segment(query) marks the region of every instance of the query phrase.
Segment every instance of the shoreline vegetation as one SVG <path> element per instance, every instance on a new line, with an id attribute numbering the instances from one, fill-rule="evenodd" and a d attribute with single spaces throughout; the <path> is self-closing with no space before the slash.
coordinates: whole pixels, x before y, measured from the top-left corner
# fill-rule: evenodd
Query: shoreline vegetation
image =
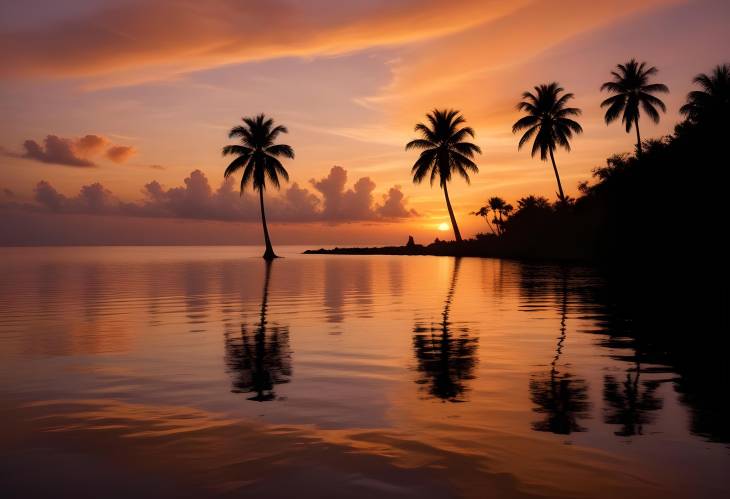
<path id="1" fill-rule="evenodd" d="M 727 248 L 721 228 L 727 226 L 725 196 L 728 161 L 725 145 L 730 135 L 730 65 L 719 65 L 711 73 L 697 75 L 693 82 L 701 88 L 690 93 L 680 111 L 686 119 L 676 125 L 672 134 L 658 139 L 638 139 L 634 154 L 617 154 L 607 158 L 606 165 L 593 169 L 593 181 L 579 184 L 580 195 L 574 199 L 560 194 L 560 181 L 553 161 L 559 191 L 555 203 L 542 196 L 527 196 L 519 199 L 514 207 L 496 196 L 470 214 L 485 218 L 485 232 L 462 241 L 455 226 L 456 241 L 436 240 L 429 244 L 416 244 L 411 237 L 404 246 L 324 248 L 307 250 L 306 254 L 373 255 L 416 255 L 490 257 L 563 263 L 576 262 L 617 269 L 623 273 L 655 271 L 659 280 L 697 275 L 702 269 L 726 261 L 718 254 Z M 514 132 L 527 130 L 520 141 L 520 147 L 534 136 L 533 155 L 539 153 L 544 161 L 552 155 L 557 144 L 568 150 L 571 133 L 580 133 L 579 125 L 563 115 L 578 116 L 581 110 L 563 107 L 573 94 L 561 94 L 562 88 L 552 85 L 535 87 L 536 93 L 525 92 L 518 108 L 528 113 L 514 125 Z M 602 87 L 616 94 L 602 103 L 607 109 L 604 121 L 608 124 L 621 117 L 627 132 L 638 127 L 640 109 L 656 122 L 660 116 L 654 107 L 664 110 L 664 104 L 650 93 L 668 91 L 664 85 L 648 83 L 647 79 L 657 71 L 633 60 L 612 73 L 615 79 Z M 427 175 L 433 181 L 439 177 L 444 190 L 456 163 L 448 160 L 448 152 L 437 151 L 423 162 L 424 154 L 431 154 L 431 143 L 443 143 L 446 150 L 453 146 L 453 120 L 443 125 L 435 111 L 428 115 L 433 130 L 420 123 L 415 129 L 430 139 L 410 142 L 408 148 L 419 147 L 424 150 L 413 168 L 414 182 L 418 183 Z M 455 131 L 459 139 L 473 133 L 469 127 Z M 697 260 L 683 267 L 675 264 L 688 258 Z M 440 140 L 433 131 L 448 130 Z M 467 182 L 469 176 L 457 169 Z"/>

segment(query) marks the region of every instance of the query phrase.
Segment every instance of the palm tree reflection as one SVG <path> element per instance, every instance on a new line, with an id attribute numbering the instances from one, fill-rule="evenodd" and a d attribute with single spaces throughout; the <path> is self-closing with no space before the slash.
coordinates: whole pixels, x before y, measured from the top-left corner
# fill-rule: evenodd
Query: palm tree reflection
<path id="1" fill-rule="evenodd" d="M 449 319 L 449 315 L 459 271 L 460 259 L 455 258 L 451 282 L 442 313 L 441 323 L 421 324 L 417 323 L 414 327 L 413 345 L 417 361 L 417 369 L 422 376 L 415 382 L 426 387 L 429 396 L 452 402 L 464 402 L 463 394 L 468 389 L 465 382 L 474 378 L 473 370 L 476 364 L 477 338 L 470 338 L 468 328 L 460 327 L 455 332 Z"/>
<path id="2" fill-rule="evenodd" d="M 567 275 L 563 274 L 560 336 L 559 334 L 555 355 L 551 363 L 550 371 L 546 373 L 537 373 L 532 375 L 529 385 L 532 401 L 535 405 L 532 411 L 544 415 L 543 419 L 532 423 L 532 430 L 562 434 L 585 431 L 584 427 L 578 422 L 589 417 L 590 404 L 588 400 L 588 387 L 585 381 L 572 375 L 568 372 L 560 372 L 558 368 L 560 358 L 562 354 L 566 338 L 567 294 Z"/>
<path id="3" fill-rule="evenodd" d="M 225 332 L 225 360 L 227 371 L 232 377 L 232 393 L 253 393 L 248 399 L 261 402 L 276 399 L 275 385 L 289 382 L 291 375 L 291 355 L 289 349 L 289 327 L 267 322 L 268 294 L 272 262 L 267 260 L 259 322 L 252 328 L 243 323 L 238 334 Z"/>
<path id="4" fill-rule="evenodd" d="M 621 430 L 614 432 L 617 436 L 626 436 L 643 435 L 643 425 L 651 423 L 653 419 L 653 412 L 662 408 L 662 400 L 656 396 L 656 391 L 659 385 L 659 381 L 645 381 L 640 384 L 641 365 L 639 352 L 636 352 L 636 363 L 633 378 L 631 370 L 627 371 L 625 380 L 621 383 L 613 376 L 605 376 L 603 396 L 607 405 L 604 420 L 606 424 L 621 425 Z"/>

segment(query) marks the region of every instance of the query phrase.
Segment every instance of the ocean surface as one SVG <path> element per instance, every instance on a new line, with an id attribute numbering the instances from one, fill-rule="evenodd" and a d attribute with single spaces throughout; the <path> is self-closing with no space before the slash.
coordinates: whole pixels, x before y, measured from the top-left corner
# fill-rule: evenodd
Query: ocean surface
<path id="1" fill-rule="evenodd" d="M 730 452 L 725 421 L 721 421 L 706 393 L 727 397 L 727 388 L 705 389 L 658 346 L 644 342 L 630 315 L 611 294 L 603 277 L 591 269 L 488 259 L 433 257 L 300 255 L 303 248 L 277 247 L 283 257 L 268 265 L 260 258 L 261 247 L 84 247 L 80 248 L 2 248 L 0 256 L 0 496 L 10 498 L 310 497 L 315 498 L 429 497 L 730 498 Z"/>

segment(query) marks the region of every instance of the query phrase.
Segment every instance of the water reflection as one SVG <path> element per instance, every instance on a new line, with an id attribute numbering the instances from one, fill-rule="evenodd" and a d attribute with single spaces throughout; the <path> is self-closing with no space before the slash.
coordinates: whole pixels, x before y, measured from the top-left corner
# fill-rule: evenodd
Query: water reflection
<path id="1" fill-rule="evenodd" d="M 588 398 L 588 385 L 585 380 L 576 377 L 566 370 L 561 371 L 559 362 L 564 348 L 567 335 L 567 302 L 568 291 L 567 286 L 568 278 L 567 270 L 563 272 L 561 285 L 560 330 L 554 355 L 549 372 L 533 373 L 530 378 L 529 387 L 534 412 L 543 415 L 542 419 L 532 423 L 532 430 L 560 434 L 568 434 L 585 431 L 585 427 L 580 424 L 580 420 L 589 418 L 590 404 Z M 530 285 L 529 290 L 535 289 Z"/>
<path id="2" fill-rule="evenodd" d="M 324 305 L 326 313 L 326 319 L 328 323 L 343 323 L 346 319 L 345 312 L 348 308 L 356 313 L 357 318 L 368 318 L 372 316 L 373 290 L 372 292 L 373 278 L 372 262 L 368 260 L 360 261 L 355 265 L 352 261 L 330 259 L 325 261 L 324 268 Z"/>
<path id="3" fill-rule="evenodd" d="M 653 412 L 662 408 L 662 402 L 656 393 L 659 383 L 655 380 L 647 380 L 640 383 L 641 367 L 640 359 L 637 352 L 635 369 L 627 371 L 625 381 L 619 382 L 615 376 L 607 375 L 604 380 L 603 398 L 607 405 L 604 420 L 606 424 L 620 425 L 621 429 L 614 433 L 618 436 L 626 436 L 643 435 L 643 426 L 652 422 L 654 418 Z"/>
<path id="4" fill-rule="evenodd" d="M 247 324 L 242 323 L 238 335 L 226 330 L 225 337 L 225 361 L 228 373 L 232 376 L 232 393 L 253 393 L 248 399 L 261 402 L 276 399 L 275 386 L 279 384 L 288 383 L 292 374 L 289 344 L 289 328 L 275 323 L 268 324 L 267 315 L 269 288 L 273 262 L 266 261 L 264 281 L 259 320 L 252 330 Z"/>
<path id="5" fill-rule="evenodd" d="M 430 396 L 446 401 L 455 402 L 465 402 L 464 394 L 467 389 L 466 381 L 474 379 L 478 339 L 470 336 L 468 328 L 464 326 L 454 328 L 449 317 L 461 263 L 461 258 L 455 258 L 450 285 L 441 315 L 442 319 L 440 323 L 421 324 L 417 322 L 414 328 L 413 345 L 417 363 L 417 369 L 422 376 L 415 383 L 423 385 Z"/>
<path id="6" fill-rule="evenodd" d="M 730 373 L 724 349 L 715 347 L 713 337 L 717 331 L 703 331 L 700 316 L 695 330 L 689 330 L 672 325 L 662 326 L 669 319 L 682 316 L 688 311 L 668 311 L 665 303 L 658 303 L 651 295 L 636 296 L 636 290 L 614 285 L 608 279 L 591 286 L 582 298 L 600 311 L 597 330 L 591 331 L 601 337 L 598 345 L 612 351 L 611 358 L 627 363 L 641 362 L 640 366 L 650 365 L 650 369 L 642 367 L 641 372 L 665 375 L 657 383 L 671 383 L 675 392 L 679 394 L 679 402 L 685 406 L 690 417 L 689 432 L 717 442 L 730 443 L 730 399 L 722 390 L 730 384 Z M 641 409 L 645 424 L 650 423 L 664 406 L 661 402 L 648 401 L 645 407 L 639 402 L 642 396 L 634 396 Z M 656 393 L 655 382 L 647 379 L 644 389 L 652 396 Z"/>

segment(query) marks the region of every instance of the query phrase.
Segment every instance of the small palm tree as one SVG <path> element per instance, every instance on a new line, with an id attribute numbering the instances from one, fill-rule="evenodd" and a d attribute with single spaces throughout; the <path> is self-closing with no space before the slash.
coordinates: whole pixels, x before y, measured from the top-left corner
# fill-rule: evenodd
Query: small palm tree
<path id="1" fill-rule="evenodd" d="M 288 145 L 274 143 L 279 133 L 289 133 L 285 126 L 280 125 L 274 126 L 274 121 L 262 114 L 253 117 L 246 117 L 242 118 L 244 125 L 234 126 L 229 133 L 229 138 L 240 137 L 241 145 L 227 145 L 221 150 L 224 156 L 231 155 L 236 157 L 224 171 L 224 178 L 243 169 L 240 187 L 241 194 L 249 183 L 253 184 L 253 189 L 259 193 L 261 215 L 266 249 L 263 257 L 268 260 L 276 258 L 270 239 L 266 220 L 263 196 L 267 180 L 278 189 L 280 185 L 279 176 L 288 181 L 290 176 L 279 160 L 279 156 L 294 159 L 294 150 Z"/>
<path id="2" fill-rule="evenodd" d="M 527 114 L 521 118 L 513 125 L 512 132 L 525 131 L 518 144 L 518 151 L 534 136 L 534 140 L 531 152 L 533 158 L 539 150 L 541 160 L 546 161 L 549 154 L 558 185 L 558 195 L 561 202 L 566 200 L 554 156 L 555 149 L 559 146 L 570 152 L 570 140 L 574 133 L 580 134 L 583 130 L 579 123 L 569 117 L 581 115 L 581 109 L 565 106 L 575 96 L 571 93 L 561 93 L 565 90 L 556 82 L 551 83 L 534 86 L 535 93 L 527 91 L 522 94 L 523 101 L 518 103 L 517 109 Z"/>
<path id="3" fill-rule="evenodd" d="M 483 217 L 488 225 L 490 230 L 493 234 L 497 234 L 490 222 L 489 217 L 490 212 L 491 208 L 487 205 L 479 208 L 477 211 L 471 212 L 471 214 L 476 216 Z"/>
<path id="4" fill-rule="evenodd" d="M 691 122 L 698 123 L 702 122 L 716 125 L 720 125 L 724 120 L 726 125 L 730 113 L 730 64 L 717 65 L 709 75 L 703 73 L 696 76 L 692 81 L 700 86 L 701 90 L 691 91 L 687 97 L 687 103 L 681 107 L 680 112 L 688 118 Z"/>
<path id="5" fill-rule="evenodd" d="M 615 71 L 611 73 L 613 77 L 612 81 L 606 82 L 601 86 L 601 90 L 616 94 L 602 101 L 601 108 L 607 108 L 605 115 L 605 121 L 607 125 L 616 120 L 622 113 L 622 122 L 625 126 L 627 133 L 631 131 L 632 126 L 635 127 L 637 142 L 637 157 L 640 157 L 642 152 L 639 126 L 640 108 L 657 124 L 660 118 L 657 108 L 666 113 L 666 105 L 652 93 L 669 93 L 668 87 L 660 83 L 649 83 L 650 77 L 658 72 L 656 67 L 647 67 L 645 62 L 638 63 L 634 58 L 624 64 L 618 64 Z"/>
<path id="6" fill-rule="evenodd" d="M 450 201 L 447 188 L 447 184 L 453 173 L 458 173 L 470 184 L 469 172 L 478 173 L 478 168 L 473 160 L 475 153 L 481 154 L 481 150 L 476 144 L 464 141 L 468 137 L 474 137 L 474 130 L 469 126 L 459 127 L 466 121 L 458 110 L 441 110 L 435 109 L 426 115 L 429 125 L 418 123 L 415 127 L 415 131 L 421 133 L 421 138 L 410 141 L 406 146 L 406 150 L 415 149 L 422 150 L 419 157 L 412 168 L 413 181 L 417 184 L 422 182 L 428 175 L 432 186 L 437 176 L 444 193 L 448 211 L 450 217 L 456 240 L 461 243 L 462 239 Z"/>
<path id="7" fill-rule="evenodd" d="M 513 205 L 506 203 L 501 197 L 493 197 L 488 200 L 488 203 L 495 215 L 494 220 L 493 220 L 498 229 L 500 235 L 504 233 L 505 227 L 505 217 L 509 216 L 513 210 Z"/>

